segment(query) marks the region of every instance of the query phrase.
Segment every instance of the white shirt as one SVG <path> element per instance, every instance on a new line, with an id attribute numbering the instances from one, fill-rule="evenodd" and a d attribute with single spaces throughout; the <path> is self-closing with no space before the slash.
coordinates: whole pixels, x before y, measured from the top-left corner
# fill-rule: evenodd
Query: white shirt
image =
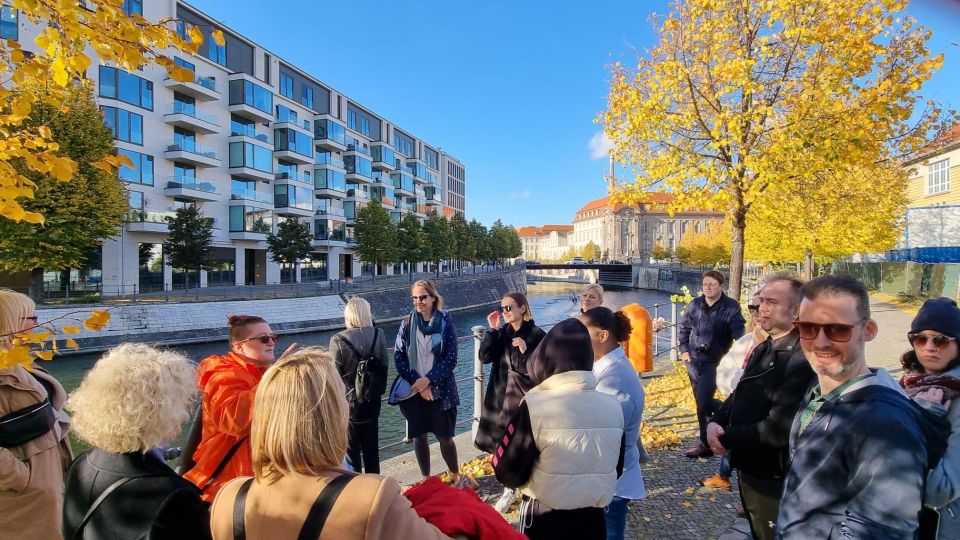
<path id="1" fill-rule="evenodd" d="M 597 390 L 614 396 L 620 404 L 624 420 L 625 448 L 624 455 L 624 470 L 616 485 L 615 496 L 633 500 L 646 498 L 646 492 L 639 461 L 639 450 L 637 445 L 640 435 L 644 402 L 644 394 L 639 375 L 630 363 L 622 347 L 618 347 L 594 363 L 593 372 L 597 379 Z"/>

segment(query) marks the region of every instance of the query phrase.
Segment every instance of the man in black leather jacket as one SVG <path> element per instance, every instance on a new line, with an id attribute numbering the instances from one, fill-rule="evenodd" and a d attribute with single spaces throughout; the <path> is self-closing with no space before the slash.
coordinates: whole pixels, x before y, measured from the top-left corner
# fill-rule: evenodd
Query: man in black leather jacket
<path id="1" fill-rule="evenodd" d="M 799 344 L 799 335 L 793 326 L 800 303 L 802 282 L 790 274 L 778 273 L 767 276 L 760 294 L 759 320 L 762 327 L 769 335 L 768 339 L 757 346 L 747 360 L 743 375 L 735 389 L 713 417 L 707 429 L 710 446 L 715 453 L 731 452 L 731 466 L 738 469 L 741 497 L 754 537 L 758 539 L 773 539 L 773 524 L 777 518 L 779 503 L 787 470 L 790 426 L 807 389 L 815 378 Z"/>

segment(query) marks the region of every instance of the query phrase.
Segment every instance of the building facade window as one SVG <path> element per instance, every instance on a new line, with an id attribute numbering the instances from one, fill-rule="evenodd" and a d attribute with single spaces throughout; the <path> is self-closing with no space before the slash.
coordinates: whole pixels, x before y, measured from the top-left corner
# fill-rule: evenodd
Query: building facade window
<path id="1" fill-rule="evenodd" d="M 146 185 L 154 185 L 154 164 L 152 156 L 124 149 L 118 149 L 118 153 L 125 156 L 131 160 L 133 167 L 122 165 L 119 169 L 118 173 L 121 180 L 128 182 Z"/>
<path id="2" fill-rule="evenodd" d="M 245 136 L 255 138 L 256 136 L 256 124 L 254 121 L 234 115 L 231 115 L 231 136 Z"/>
<path id="3" fill-rule="evenodd" d="M 357 129 L 357 115 L 355 111 L 348 111 L 348 128 L 355 130 Z"/>
<path id="4" fill-rule="evenodd" d="M 193 152 L 196 151 L 196 135 L 194 132 L 180 128 L 174 128 L 174 139 L 173 143 L 177 149 Z"/>
<path id="5" fill-rule="evenodd" d="M 229 221 L 229 232 L 250 232 L 267 234 L 271 233 L 272 213 L 270 210 L 256 208 L 239 205 L 230 206 Z"/>
<path id="6" fill-rule="evenodd" d="M 186 114 L 190 116 L 196 116 L 196 111 L 195 98 L 174 92 L 174 105 L 173 112 Z"/>
<path id="7" fill-rule="evenodd" d="M 278 207 L 289 207 L 313 211 L 313 199 L 312 190 L 303 188 L 295 185 L 283 184 L 274 185 L 274 205 Z"/>
<path id="8" fill-rule="evenodd" d="M 344 127 L 338 123 L 325 119 L 315 121 L 315 134 L 317 139 L 328 139 L 343 145 L 346 145 L 346 136 Z"/>
<path id="9" fill-rule="evenodd" d="M 233 168 L 238 167 L 246 167 L 269 173 L 273 173 L 273 155 L 271 149 L 250 143 L 238 142 L 231 142 L 229 146 L 229 167 Z"/>
<path id="10" fill-rule="evenodd" d="M 285 128 L 274 129 L 275 136 L 274 141 L 275 150 L 280 151 L 292 151 L 305 156 L 313 157 L 313 139 L 298 131 Z"/>
<path id="11" fill-rule="evenodd" d="M 134 191 L 130 190 L 128 194 L 128 202 L 130 210 L 129 217 L 130 221 L 139 222 L 143 221 L 144 217 L 144 198 L 142 192 Z"/>
<path id="12" fill-rule="evenodd" d="M 303 86 L 301 94 L 301 103 L 307 107 L 313 108 L 314 104 L 314 93 L 313 89 L 307 86 Z"/>
<path id="13" fill-rule="evenodd" d="M 279 90 L 280 94 L 288 98 L 293 99 L 294 92 L 293 88 L 294 86 L 292 77 L 282 72 L 281 71 L 279 81 Z"/>
<path id="14" fill-rule="evenodd" d="M 255 108 L 269 114 L 273 114 L 273 93 L 269 90 L 265 88 L 246 80 L 239 79 L 230 81 L 229 86 L 229 105 L 239 105 L 244 104 Z"/>
<path id="15" fill-rule="evenodd" d="M 435 170 L 439 170 L 438 165 L 438 159 L 439 157 L 437 152 L 431 149 L 424 147 L 424 160 L 429 167 Z"/>
<path id="16" fill-rule="evenodd" d="M 124 0 L 122 8 L 127 15 L 131 15 L 135 14 L 143 16 L 143 4 L 142 0 Z"/>
<path id="17" fill-rule="evenodd" d="M 360 132 L 364 135 L 369 137 L 370 133 L 370 121 L 366 118 L 361 118 L 361 125 Z"/>
<path id="18" fill-rule="evenodd" d="M 206 38 L 208 42 L 208 58 L 213 61 L 223 66 L 227 66 L 226 51 L 226 44 L 219 46 L 211 36 L 207 36 Z"/>
<path id="19" fill-rule="evenodd" d="M 268 84 L 272 83 L 271 82 L 271 55 L 267 54 L 264 54 L 264 62 L 263 66 L 264 72 L 263 80 Z"/>
<path id="20" fill-rule="evenodd" d="M 930 164 L 928 168 L 927 195 L 933 195 L 946 192 L 950 190 L 949 166 L 949 158 Z"/>
<path id="21" fill-rule="evenodd" d="M 143 120 L 141 115 L 114 107 L 104 106 L 100 108 L 103 111 L 105 124 L 111 131 L 116 140 L 142 145 L 143 141 Z"/>
<path id="22" fill-rule="evenodd" d="M 176 163 L 174 165 L 174 178 L 176 182 L 187 183 L 193 183 L 196 179 L 196 169 L 194 166 Z"/>
<path id="23" fill-rule="evenodd" d="M 179 57 L 175 57 L 174 60 L 175 65 L 189 70 L 195 73 L 197 67 L 192 63 L 187 61 Z"/>
<path id="24" fill-rule="evenodd" d="M 315 189 L 327 189 L 342 192 L 346 192 L 346 183 L 345 174 L 339 171 L 335 171 L 330 169 L 317 169 L 314 179 L 314 185 Z"/>
<path id="25" fill-rule="evenodd" d="M 393 141 L 393 145 L 397 153 L 398 153 L 406 157 L 413 157 L 413 139 L 394 130 Z"/>
<path id="26" fill-rule="evenodd" d="M 99 66 L 99 91 L 100 97 L 115 99 L 149 110 L 153 110 L 153 83 L 136 75 L 131 74 L 119 69 L 107 66 Z"/>
<path id="27" fill-rule="evenodd" d="M 3 5 L 0 9 L 0 39 L 5 39 L 18 40 L 18 11 L 9 6 Z"/>
<path id="28" fill-rule="evenodd" d="M 276 116 L 277 122 L 287 122 L 295 124 L 299 123 L 298 115 L 297 111 L 292 110 L 287 107 L 278 104 L 276 107 Z"/>

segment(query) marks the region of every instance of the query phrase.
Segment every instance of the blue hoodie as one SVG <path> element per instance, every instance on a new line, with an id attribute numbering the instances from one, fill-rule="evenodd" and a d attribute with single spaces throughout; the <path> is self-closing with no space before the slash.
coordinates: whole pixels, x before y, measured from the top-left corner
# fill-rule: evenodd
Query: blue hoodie
<path id="1" fill-rule="evenodd" d="M 813 395 L 809 393 L 794 421 L 790 436 L 791 464 L 781 501 L 776 530 L 777 538 L 788 540 L 845 538 L 868 539 L 912 539 L 916 537 L 927 472 L 939 459 L 945 446 L 946 423 L 913 403 L 884 369 L 878 369 L 874 376 L 865 378 L 846 389 L 838 398 L 823 404 L 803 433 L 799 435 L 799 425 L 802 412 Z"/>

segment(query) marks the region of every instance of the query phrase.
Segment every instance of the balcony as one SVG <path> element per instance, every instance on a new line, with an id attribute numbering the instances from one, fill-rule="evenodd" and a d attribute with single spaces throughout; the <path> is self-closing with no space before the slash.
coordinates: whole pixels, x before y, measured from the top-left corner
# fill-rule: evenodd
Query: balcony
<path id="1" fill-rule="evenodd" d="M 316 148 L 336 152 L 344 152 L 347 148 L 345 138 L 345 128 L 340 124 L 330 119 L 326 114 L 316 120 L 314 134 Z"/>
<path id="2" fill-rule="evenodd" d="M 281 114 L 272 124 L 272 128 L 292 128 L 304 131 L 309 136 L 313 136 L 310 126 L 310 122 L 307 120 L 301 120 L 289 114 Z"/>
<path id="3" fill-rule="evenodd" d="M 315 155 L 315 164 L 317 169 L 324 168 L 324 169 L 331 168 L 345 174 L 346 168 L 343 160 L 327 152 L 317 152 Z"/>
<path id="4" fill-rule="evenodd" d="M 395 170 L 395 157 L 393 149 L 384 143 L 374 143 L 372 147 L 372 156 L 373 160 L 372 165 L 373 169 L 380 171 L 389 172 Z"/>
<path id="5" fill-rule="evenodd" d="M 346 190 L 345 198 L 356 201 L 366 202 L 370 200 L 370 194 L 367 192 L 365 192 L 361 189 L 351 188 Z"/>
<path id="6" fill-rule="evenodd" d="M 199 167 L 217 167 L 221 166 L 221 160 L 217 158 L 217 153 L 215 149 L 203 146 L 191 141 L 186 140 L 182 141 L 173 141 L 168 145 L 164 154 L 164 158 L 175 161 L 192 164 Z"/>
<path id="7" fill-rule="evenodd" d="M 292 150 L 274 150 L 274 157 L 276 158 L 294 162 L 304 165 L 314 165 L 314 160 L 312 156 L 308 156 Z"/>
<path id="8" fill-rule="evenodd" d="M 258 192 L 250 190 L 244 190 L 242 191 L 235 191 L 231 192 L 230 201 L 230 205 L 240 205 L 263 209 L 274 209 L 273 199 L 273 195 L 269 193 Z"/>
<path id="9" fill-rule="evenodd" d="M 356 155 L 361 154 L 367 156 L 368 158 L 371 157 L 371 150 L 367 147 L 362 146 L 361 144 L 353 143 L 348 143 L 346 148 L 345 155 Z"/>
<path id="10" fill-rule="evenodd" d="M 163 86 L 179 93 L 191 96 L 200 101 L 208 102 L 221 99 L 222 95 L 217 89 L 216 81 L 214 77 L 201 77 L 197 76 L 194 81 L 186 82 L 177 81 L 171 78 L 164 79 Z"/>
<path id="11" fill-rule="evenodd" d="M 172 211 L 154 211 L 130 210 L 126 227 L 127 232 L 145 232 L 166 234 L 170 233 L 166 217 L 174 218 L 177 212 Z"/>
<path id="12" fill-rule="evenodd" d="M 306 218 L 314 216 L 314 212 L 312 205 L 308 206 L 303 204 L 298 203 L 291 206 L 284 206 L 276 205 L 274 208 L 274 213 L 281 216 L 302 217 Z"/>
<path id="13" fill-rule="evenodd" d="M 168 177 L 166 186 L 164 190 L 165 196 L 183 198 L 199 201 L 216 201 L 220 199 L 218 192 L 214 183 L 193 178 L 175 177 Z"/>
<path id="14" fill-rule="evenodd" d="M 209 134 L 218 133 L 221 129 L 216 117 L 213 115 L 202 115 L 196 112 L 195 106 L 175 102 L 164 116 L 164 122 L 170 125 L 190 130 L 202 134 Z"/>
<path id="15" fill-rule="evenodd" d="M 285 184 L 291 182 L 298 182 L 310 185 L 312 190 L 313 183 L 313 179 L 305 179 L 302 174 L 294 172 L 282 171 L 275 172 L 274 178 L 277 182 L 277 184 Z"/>
<path id="16" fill-rule="evenodd" d="M 315 214 L 317 218 L 338 218 L 342 221 L 345 217 L 345 213 L 344 208 L 335 206 L 324 200 L 317 203 Z"/>

